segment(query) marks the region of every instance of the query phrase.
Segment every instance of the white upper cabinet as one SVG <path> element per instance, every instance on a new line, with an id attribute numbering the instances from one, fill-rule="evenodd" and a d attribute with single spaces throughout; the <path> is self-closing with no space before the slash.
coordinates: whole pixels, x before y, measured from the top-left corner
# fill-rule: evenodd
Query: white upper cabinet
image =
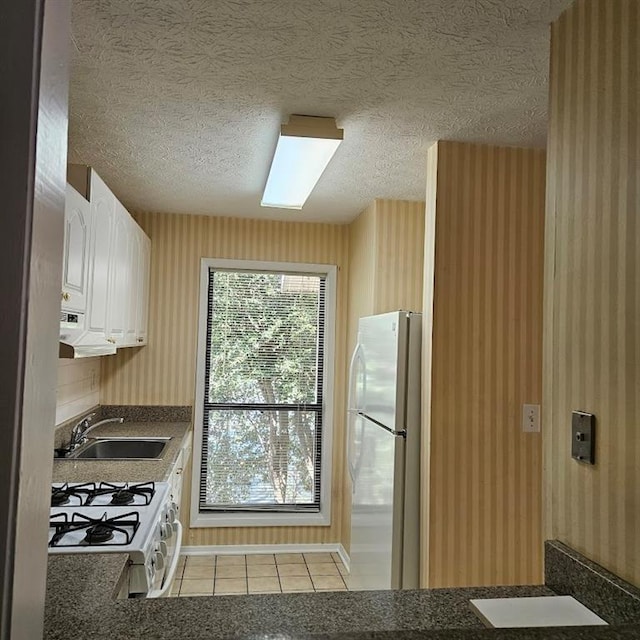
<path id="1" fill-rule="evenodd" d="M 62 309 L 70 311 L 85 311 L 87 303 L 87 293 L 89 284 L 90 246 L 92 226 L 92 212 L 90 203 L 71 186 L 67 184 L 65 207 L 65 227 L 62 282 Z"/>
<path id="2" fill-rule="evenodd" d="M 116 206 L 116 198 L 95 172 L 91 170 L 90 185 L 90 200 L 93 219 L 93 228 L 91 246 L 90 288 L 89 303 L 87 310 L 87 329 L 91 332 L 101 334 L 109 339 L 107 328 L 107 317 L 110 289 L 110 269 Z"/>
<path id="3" fill-rule="evenodd" d="M 110 284 L 107 323 L 108 338 L 115 340 L 116 346 L 123 346 L 127 344 L 126 340 L 128 331 L 129 309 L 131 305 L 131 290 L 134 278 L 132 263 L 132 248 L 133 240 L 131 230 L 131 219 L 127 211 L 120 203 L 116 201 L 109 280 Z"/>
<path id="4" fill-rule="evenodd" d="M 137 226 L 136 241 L 137 275 L 138 275 L 137 282 L 135 304 L 136 304 L 135 315 L 135 343 L 139 345 L 143 345 L 147 343 L 148 331 L 148 314 L 150 275 L 150 265 L 151 243 L 149 237 Z"/>
<path id="5" fill-rule="evenodd" d="M 122 206 L 120 213 L 116 207 L 116 215 L 112 266 L 113 272 L 111 281 L 112 287 L 109 329 L 110 335 L 118 346 L 141 346 L 147 343 L 147 329 L 149 274 L 150 240 L 138 225 Z"/>
<path id="6" fill-rule="evenodd" d="M 62 284 L 62 310 L 85 312 L 83 343 L 91 342 L 94 335 L 96 343 L 111 343 L 119 347 L 145 345 L 147 340 L 150 240 L 98 175 L 91 169 L 86 168 L 89 201 L 68 184 L 65 211 L 65 237 Z"/>

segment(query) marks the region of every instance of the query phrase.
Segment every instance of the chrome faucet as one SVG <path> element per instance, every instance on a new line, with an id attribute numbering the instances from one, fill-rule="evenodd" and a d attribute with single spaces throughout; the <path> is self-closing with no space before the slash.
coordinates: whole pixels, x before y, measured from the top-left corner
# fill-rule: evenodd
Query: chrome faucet
<path id="1" fill-rule="evenodd" d="M 92 413 L 86 416 L 75 425 L 72 430 L 69 448 L 71 451 L 75 449 L 86 442 L 89 433 L 94 429 L 104 424 L 114 422 L 122 424 L 124 422 L 124 418 L 110 418 L 102 420 L 94 424 L 91 424 L 91 420 L 96 414 Z"/>

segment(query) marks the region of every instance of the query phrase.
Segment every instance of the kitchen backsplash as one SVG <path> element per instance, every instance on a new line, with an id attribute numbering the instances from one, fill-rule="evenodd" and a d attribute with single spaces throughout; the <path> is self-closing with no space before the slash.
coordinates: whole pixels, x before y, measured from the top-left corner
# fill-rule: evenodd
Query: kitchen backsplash
<path id="1" fill-rule="evenodd" d="M 60 359 L 58 369 L 56 413 L 55 425 L 57 426 L 86 412 L 100 403 L 101 368 L 101 358 L 75 359 Z"/>
<path id="2" fill-rule="evenodd" d="M 560 595 L 571 595 L 611 624 L 640 624 L 640 589 L 625 581 L 556 539 L 545 542 L 545 585 Z"/>
<path id="3" fill-rule="evenodd" d="M 192 418 L 192 406 L 186 406 L 144 405 L 102 405 L 101 409 L 105 418 L 116 417 L 122 417 L 127 422 L 191 422 Z"/>

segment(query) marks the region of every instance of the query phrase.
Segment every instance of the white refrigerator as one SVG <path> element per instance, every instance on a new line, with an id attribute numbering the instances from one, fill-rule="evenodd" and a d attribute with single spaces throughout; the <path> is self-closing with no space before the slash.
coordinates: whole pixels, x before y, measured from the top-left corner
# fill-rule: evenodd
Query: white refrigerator
<path id="1" fill-rule="evenodd" d="M 350 364 L 347 438 L 348 466 L 352 484 L 352 495 L 349 588 L 354 590 L 419 588 L 419 524 L 421 395 L 421 313 L 400 311 L 360 318 L 357 342 Z"/>

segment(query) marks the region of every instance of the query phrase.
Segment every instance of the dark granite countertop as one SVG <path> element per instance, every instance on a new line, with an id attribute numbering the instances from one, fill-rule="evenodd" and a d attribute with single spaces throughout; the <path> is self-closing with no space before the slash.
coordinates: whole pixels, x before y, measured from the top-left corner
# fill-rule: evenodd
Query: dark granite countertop
<path id="1" fill-rule="evenodd" d="M 117 436 L 166 437 L 171 438 L 162 459 L 158 460 L 110 460 L 54 459 L 53 482 L 87 482 L 98 481 L 109 482 L 128 481 L 133 482 L 162 481 L 167 480 L 171 468 L 181 448 L 184 439 L 191 429 L 190 422 L 152 422 L 132 421 L 121 424 L 108 423 L 91 432 L 91 437 Z"/>
<path id="2" fill-rule="evenodd" d="M 114 600 L 126 563 L 124 554 L 76 554 L 50 556 L 44 638 L 58 640 L 71 638 L 98 639 L 152 638 L 162 640 L 242 638 L 257 640 L 329 639 L 378 640 L 431 638 L 443 640 L 503 640 L 507 638 L 526 640 L 550 639 L 567 640 L 630 638 L 640 637 L 640 626 L 584 627 L 486 630 L 469 608 L 469 598 L 553 595 L 552 591 L 544 587 L 502 587 L 398 591 L 316 593 L 178 598 L 147 600 Z"/>
<path id="3" fill-rule="evenodd" d="M 126 554 L 74 554 L 50 556 L 45 625 L 45 639 L 59 639 L 73 637 L 92 638 L 135 638 L 182 639 L 239 637 L 261 634 L 324 634 L 328 637 L 342 637 L 346 634 L 400 631 L 462 629 L 484 632 L 482 624 L 469 607 L 469 598 L 545 595 L 554 594 L 545 587 L 504 587 L 398 591 L 313 593 L 179 598 L 114 600 L 126 563 Z"/>

